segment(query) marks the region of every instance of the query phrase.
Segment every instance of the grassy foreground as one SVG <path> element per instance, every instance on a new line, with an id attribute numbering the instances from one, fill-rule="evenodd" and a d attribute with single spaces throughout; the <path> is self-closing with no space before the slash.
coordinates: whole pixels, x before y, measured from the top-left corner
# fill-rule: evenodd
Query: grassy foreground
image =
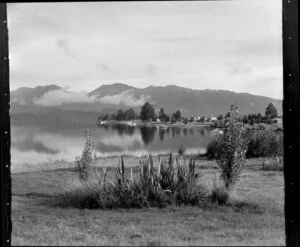
<path id="1" fill-rule="evenodd" d="M 210 204 L 203 207 L 169 207 L 161 209 L 152 208 L 142 209 L 92 210 L 58 207 L 56 201 L 56 195 L 78 184 L 77 175 L 72 168 L 57 169 L 40 171 L 12 173 L 12 218 L 13 224 L 12 245 L 148 245 L 152 246 L 165 245 L 285 245 L 284 220 L 284 207 L 283 173 L 279 171 L 262 171 L 262 159 L 247 160 L 246 167 L 232 197 L 232 202 L 226 206 L 221 206 Z M 203 174 L 203 178 L 206 184 L 211 186 L 218 173 L 218 168 L 214 161 L 203 161 L 197 160 L 196 165 L 198 170 Z M 125 164 L 129 163 L 125 157 Z"/>

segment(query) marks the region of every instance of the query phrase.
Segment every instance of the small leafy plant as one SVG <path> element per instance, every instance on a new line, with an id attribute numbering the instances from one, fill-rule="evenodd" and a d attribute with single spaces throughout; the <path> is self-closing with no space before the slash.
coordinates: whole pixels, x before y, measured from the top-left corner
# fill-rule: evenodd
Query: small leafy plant
<path id="1" fill-rule="evenodd" d="M 178 150 L 178 154 L 180 155 L 184 155 L 185 154 L 186 148 L 182 145 L 181 145 Z"/>
<path id="2" fill-rule="evenodd" d="M 237 106 L 233 105 L 231 107 L 231 112 L 224 132 L 223 141 L 221 147 L 219 159 L 218 158 L 217 163 L 221 170 L 220 178 L 224 183 L 226 189 L 231 190 L 235 184 L 239 179 L 243 168 L 245 163 L 245 156 L 247 144 L 244 135 L 243 128 L 242 124 L 238 122 L 238 115 Z"/>
<path id="3" fill-rule="evenodd" d="M 223 187 L 217 187 L 212 190 L 212 194 L 211 192 L 210 198 L 213 203 L 218 203 L 220 205 L 225 205 L 228 201 L 230 196 L 229 195 L 228 191 Z"/>
<path id="4" fill-rule="evenodd" d="M 79 177 L 79 179 L 83 181 L 87 181 L 90 174 L 91 168 L 91 167 L 94 163 L 96 158 L 96 154 L 95 147 L 93 140 L 91 139 L 91 135 L 89 130 L 86 130 L 85 133 L 86 140 L 85 141 L 85 146 L 81 155 L 76 157 L 75 162 L 75 168 L 78 173 Z"/>

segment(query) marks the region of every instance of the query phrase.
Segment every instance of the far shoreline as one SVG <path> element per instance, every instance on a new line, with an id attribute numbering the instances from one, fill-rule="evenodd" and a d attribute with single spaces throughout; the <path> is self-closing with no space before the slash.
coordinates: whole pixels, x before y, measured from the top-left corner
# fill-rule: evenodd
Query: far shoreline
<path id="1" fill-rule="evenodd" d="M 133 120 L 135 121 L 121 121 L 113 120 L 109 120 L 107 121 L 103 121 L 97 122 L 97 125 L 100 126 L 110 126 L 116 124 L 124 125 L 128 126 L 137 127 L 143 126 L 148 127 L 163 127 L 161 128 L 177 127 L 192 128 L 197 127 L 195 128 L 202 127 L 200 128 L 207 127 L 212 127 L 213 122 L 207 122 L 203 123 L 197 122 L 190 122 L 186 123 L 180 122 L 179 121 L 174 123 L 169 122 L 165 122 L 147 121 L 148 122 L 139 121 Z"/>

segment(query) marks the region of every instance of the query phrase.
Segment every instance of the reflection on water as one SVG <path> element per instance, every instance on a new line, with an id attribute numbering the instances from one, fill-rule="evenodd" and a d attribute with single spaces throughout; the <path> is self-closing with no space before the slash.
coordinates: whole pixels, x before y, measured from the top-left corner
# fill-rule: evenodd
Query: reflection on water
<path id="1" fill-rule="evenodd" d="M 140 132 L 142 137 L 143 143 L 147 145 L 153 141 L 157 128 L 155 127 L 148 127 L 143 126 L 141 127 L 140 128 Z"/>
<path id="2" fill-rule="evenodd" d="M 206 129 L 202 128 L 195 129 L 180 127 L 170 127 L 166 129 L 155 127 L 138 127 L 115 124 L 115 125 L 96 127 L 97 126 L 88 127 L 95 141 L 95 147 L 99 156 L 108 156 L 124 154 L 140 156 L 144 154 L 151 153 L 155 154 L 157 153 L 176 152 L 181 145 L 185 147 L 188 152 L 198 153 L 204 150 L 210 138 Z M 45 161 L 49 158 L 55 158 L 73 161 L 75 157 L 81 154 L 85 142 L 84 132 L 87 128 L 77 127 L 70 127 L 38 125 L 33 126 L 17 125 L 11 125 L 11 132 L 12 143 L 11 155 L 12 163 L 36 163 Z"/>

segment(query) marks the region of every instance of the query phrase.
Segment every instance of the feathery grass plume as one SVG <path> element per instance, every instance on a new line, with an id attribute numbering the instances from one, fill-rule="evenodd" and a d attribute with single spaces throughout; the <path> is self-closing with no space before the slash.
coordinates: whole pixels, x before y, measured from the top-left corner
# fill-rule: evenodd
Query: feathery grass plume
<path id="1" fill-rule="evenodd" d="M 98 184 L 101 185 L 102 183 L 101 175 L 99 171 L 98 172 L 98 168 L 94 168 L 96 169 L 94 170 L 97 178 Z"/>
<path id="2" fill-rule="evenodd" d="M 120 159 L 119 167 L 117 169 L 117 175 L 116 173 L 118 183 L 121 187 L 125 182 L 125 168 L 124 163 L 123 156 L 121 156 L 121 161 Z"/>
<path id="3" fill-rule="evenodd" d="M 133 170 L 131 167 L 130 172 L 130 180 L 132 184 L 134 181 Z"/>

